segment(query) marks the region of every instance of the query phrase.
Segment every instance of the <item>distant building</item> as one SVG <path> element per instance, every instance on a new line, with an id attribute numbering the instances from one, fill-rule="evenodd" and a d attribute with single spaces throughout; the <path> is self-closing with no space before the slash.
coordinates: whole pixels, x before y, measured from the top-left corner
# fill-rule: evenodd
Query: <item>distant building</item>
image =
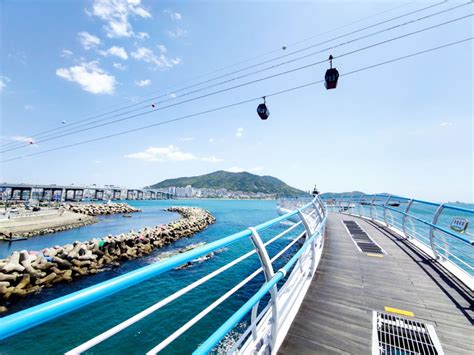
<path id="1" fill-rule="evenodd" d="M 223 188 L 216 189 L 210 188 L 193 188 L 190 184 L 185 187 L 169 187 L 167 192 L 174 195 L 178 198 L 217 198 L 240 199 L 275 199 L 277 195 L 260 192 L 253 193 L 253 192 L 234 191 Z"/>

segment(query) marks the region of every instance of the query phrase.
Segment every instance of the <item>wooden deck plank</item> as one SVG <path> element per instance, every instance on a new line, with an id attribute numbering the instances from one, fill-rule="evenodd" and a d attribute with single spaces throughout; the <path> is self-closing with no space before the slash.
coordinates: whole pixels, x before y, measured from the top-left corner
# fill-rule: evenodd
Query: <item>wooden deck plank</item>
<path id="1" fill-rule="evenodd" d="M 279 352 L 281 354 L 350 353 L 371 354 L 372 310 L 382 310 L 388 306 L 415 312 L 415 318 L 434 325 L 446 353 L 465 353 L 470 350 L 474 352 L 474 340 L 472 294 L 468 297 L 454 287 L 449 277 L 439 272 L 438 268 L 419 251 L 378 227 L 364 220 L 345 215 L 331 213 L 328 219 L 325 240 L 325 248 L 316 274 L 300 309 Z M 355 220 L 388 253 L 382 258 L 371 257 L 359 252 L 342 224 L 342 220 Z"/>

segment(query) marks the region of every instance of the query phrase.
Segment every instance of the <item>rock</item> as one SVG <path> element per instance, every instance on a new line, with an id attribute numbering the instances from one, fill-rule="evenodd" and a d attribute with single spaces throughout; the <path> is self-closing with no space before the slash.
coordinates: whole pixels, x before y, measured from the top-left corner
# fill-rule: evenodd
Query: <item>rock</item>
<path id="1" fill-rule="evenodd" d="M 6 273 L 10 273 L 14 271 L 22 272 L 25 268 L 19 263 L 20 255 L 18 252 L 15 252 L 7 259 L 7 263 L 2 267 L 2 270 L 8 272 Z"/>
<path id="2" fill-rule="evenodd" d="M 214 223 L 215 219 L 210 213 L 199 208 L 185 207 L 171 207 L 167 210 L 179 213 L 182 219 L 167 224 L 121 234 L 116 236 L 109 235 L 101 239 L 93 239 L 87 242 L 77 242 L 45 249 L 41 252 L 28 252 L 24 249 L 20 252 L 15 252 L 9 257 L 0 261 L 0 299 L 13 301 L 18 297 L 23 297 L 29 294 L 37 292 L 43 287 L 49 287 L 57 283 L 70 282 L 77 278 L 100 272 L 106 266 L 112 267 L 119 266 L 120 262 L 137 258 L 150 253 L 154 250 L 168 245 L 181 238 L 188 237 L 197 232 L 204 230 L 209 224 Z M 82 206 L 72 205 L 71 209 L 86 211 L 91 214 L 100 213 L 117 213 L 132 212 L 129 205 L 122 204 Z"/>

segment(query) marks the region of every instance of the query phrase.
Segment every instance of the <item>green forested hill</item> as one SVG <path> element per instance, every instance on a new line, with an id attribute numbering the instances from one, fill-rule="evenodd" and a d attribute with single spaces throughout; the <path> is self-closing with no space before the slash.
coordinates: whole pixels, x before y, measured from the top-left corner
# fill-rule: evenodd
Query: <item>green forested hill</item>
<path id="1" fill-rule="evenodd" d="M 259 192 L 271 194 L 276 194 L 279 196 L 297 196 L 304 195 L 305 192 L 290 186 L 275 177 L 269 176 L 260 176 L 245 172 L 234 173 L 223 171 L 218 171 L 198 176 L 177 178 L 173 179 L 168 179 L 150 186 L 150 188 L 164 188 L 173 186 L 178 187 L 183 187 L 190 185 L 194 188 L 215 188 L 213 189 L 224 188 L 228 190 L 250 192 Z"/>

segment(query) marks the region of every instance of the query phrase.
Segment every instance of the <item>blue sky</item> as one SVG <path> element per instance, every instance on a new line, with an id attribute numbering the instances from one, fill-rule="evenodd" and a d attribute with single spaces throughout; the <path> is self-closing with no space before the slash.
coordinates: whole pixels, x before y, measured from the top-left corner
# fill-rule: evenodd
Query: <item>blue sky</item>
<path id="1" fill-rule="evenodd" d="M 337 90 L 326 91 L 321 84 L 267 99 L 272 116 L 266 121 L 260 121 L 255 111 L 258 101 L 118 137 L 0 164 L 0 181 L 40 183 L 113 184 L 125 186 L 144 186 L 167 178 L 196 175 L 217 170 L 245 171 L 275 176 L 298 188 L 309 189 L 316 183 L 321 191 L 348 191 L 385 192 L 434 200 L 474 201 L 473 174 L 472 41 L 341 78 Z M 368 1 L 353 2 L 197 1 L 96 0 L 92 1 L 4 1 L 0 3 L 1 48 L 0 79 L 1 146 L 24 141 L 24 148 L 2 154 L 3 160 L 122 131 L 261 96 L 323 78 L 327 63 L 216 95 L 113 124 L 42 143 L 36 143 L 35 133 L 59 127 L 59 132 L 73 122 L 129 105 L 148 95 L 167 93 L 171 103 L 186 99 L 172 94 L 174 90 L 312 45 L 437 2 L 408 2 Z M 454 23 L 340 58 L 333 62 L 341 74 L 376 63 L 472 36 L 472 17 Z M 378 42 L 471 13 L 471 5 L 324 52 L 290 64 L 192 95 L 188 98 L 325 59 L 332 53 L 336 56 Z M 317 50 L 461 4 L 451 1 L 422 12 L 322 45 Z M 261 58 L 238 65 L 228 66 L 256 56 Z M 291 44 L 313 37 L 299 44 Z"/>

